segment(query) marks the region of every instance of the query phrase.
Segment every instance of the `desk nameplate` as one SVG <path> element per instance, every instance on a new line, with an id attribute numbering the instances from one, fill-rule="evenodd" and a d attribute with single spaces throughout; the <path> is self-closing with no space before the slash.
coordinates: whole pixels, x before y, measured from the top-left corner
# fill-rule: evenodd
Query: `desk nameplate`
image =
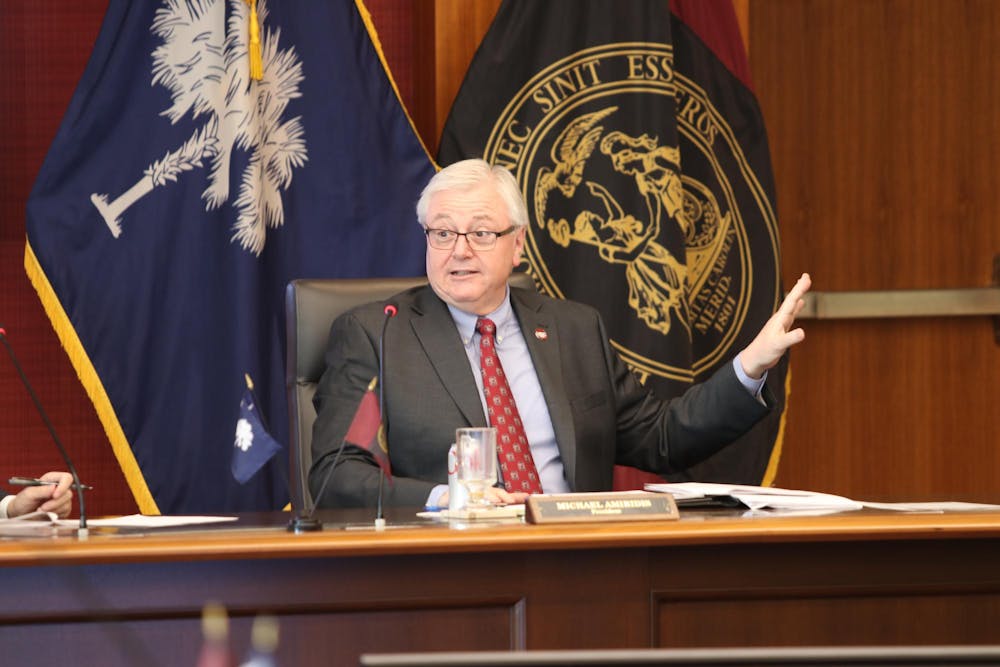
<path id="1" fill-rule="evenodd" d="M 673 495 L 661 493 L 576 493 L 570 494 L 533 495 L 529 497 L 526 503 L 526 522 L 536 524 L 547 523 L 609 522 L 614 521 L 658 521 L 679 519 L 679 513 Z"/>

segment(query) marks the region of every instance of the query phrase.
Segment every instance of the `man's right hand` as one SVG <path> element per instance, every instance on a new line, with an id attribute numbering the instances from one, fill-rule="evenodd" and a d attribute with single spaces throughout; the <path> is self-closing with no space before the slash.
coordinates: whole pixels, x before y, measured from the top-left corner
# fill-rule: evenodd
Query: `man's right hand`
<path id="1" fill-rule="evenodd" d="M 501 487 L 488 487 L 484 494 L 487 501 L 495 505 L 500 505 L 521 504 L 525 502 L 529 494 L 522 492 L 509 492 Z M 445 491 L 440 498 L 439 502 L 442 507 L 447 507 L 449 502 L 449 492 Z"/>

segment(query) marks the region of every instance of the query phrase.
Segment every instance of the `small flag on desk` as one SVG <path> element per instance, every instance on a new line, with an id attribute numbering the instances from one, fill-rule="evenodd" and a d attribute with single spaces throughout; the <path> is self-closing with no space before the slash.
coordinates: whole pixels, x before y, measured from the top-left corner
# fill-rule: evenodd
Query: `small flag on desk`
<path id="1" fill-rule="evenodd" d="M 233 476 L 240 484 L 246 484 L 282 447 L 269 433 L 263 422 L 255 400 L 250 379 L 247 377 L 247 386 L 240 403 L 240 415 L 236 425 L 231 471 Z"/>
<path id="2" fill-rule="evenodd" d="M 370 452 L 387 478 L 392 481 L 391 466 L 385 433 L 382 421 L 379 403 L 374 391 L 378 381 L 376 376 L 371 381 L 360 402 L 344 440 L 345 444 L 358 447 Z"/>

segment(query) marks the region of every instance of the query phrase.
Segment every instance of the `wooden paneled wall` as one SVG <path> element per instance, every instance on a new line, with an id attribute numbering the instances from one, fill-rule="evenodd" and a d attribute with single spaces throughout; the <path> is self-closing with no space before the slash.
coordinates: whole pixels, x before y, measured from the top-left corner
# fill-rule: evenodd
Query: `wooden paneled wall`
<path id="1" fill-rule="evenodd" d="M 417 46 L 414 56 L 416 85 L 413 100 L 404 100 L 427 147 L 435 157 L 442 130 L 453 101 L 460 87 L 469 64 L 483 36 L 487 30 L 500 4 L 500 0 L 420 0 L 415 9 L 415 21 L 418 27 Z"/>
<path id="2" fill-rule="evenodd" d="M 800 271 L 811 271 L 816 290 L 874 290 L 990 286 L 993 259 L 1000 251 L 1000 181 L 995 163 L 1000 153 L 1000 4 L 990 0 L 875 0 L 844 2 L 833 0 L 752 0 L 750 7 L 751 69 L 768 128 L 776 178 L 786 283 Z M 823 489 L 856 497 L 1000 496 L 1000 350 L 990 318 L 807 322 L 807 342 L 793 355 L 793 378 L 784 454 L 777 484 Z"/>

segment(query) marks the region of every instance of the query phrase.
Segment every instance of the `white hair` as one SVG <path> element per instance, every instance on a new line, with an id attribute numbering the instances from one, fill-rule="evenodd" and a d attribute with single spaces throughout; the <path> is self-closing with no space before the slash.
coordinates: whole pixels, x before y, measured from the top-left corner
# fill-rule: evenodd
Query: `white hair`
<path id="1" fill-rule="evenodd" d="M 417 219 L 420 224 L 425 227 L 430 200 L 432 196 L 442 191 L 469 190 L 486 183 L 492 183 L 505 205 L 511 224 L 519 228 L 527 227 L 529 220 L 526 205 L 513 175 L 503 167 L 492 165 L 481 159 L 467 159 L 449 165 L 433 176 L 423 190 L 416 206 Z"/>

